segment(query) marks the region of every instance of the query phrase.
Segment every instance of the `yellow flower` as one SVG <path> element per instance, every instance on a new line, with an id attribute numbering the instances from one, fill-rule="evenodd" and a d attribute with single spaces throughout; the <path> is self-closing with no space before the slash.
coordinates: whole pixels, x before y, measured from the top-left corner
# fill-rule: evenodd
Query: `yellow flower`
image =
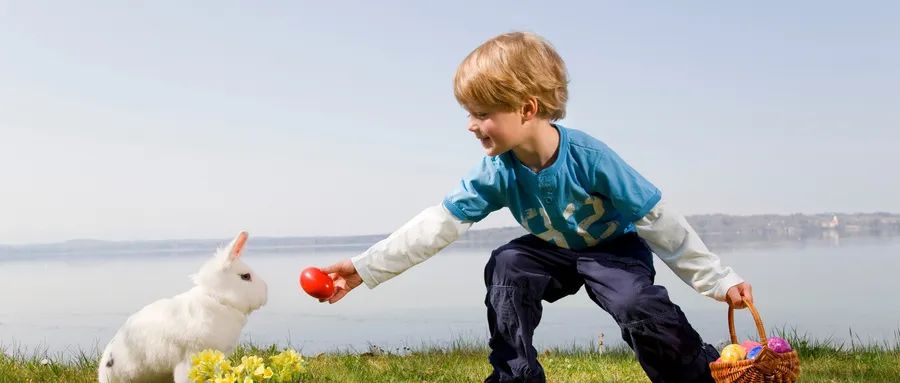
<path id="1" fill-rule="evenodd" d="M 204 382 L 206 379 L 205 373 L 201 371 L 198 368 L 194 367 L 189 371 L 188 377 L 191 382 L 200 383 Z"/>
<path id="2" fill-rule="evenodd" d="M 191 381 L 203 383 L 217 378 L 224 365 L 228 363 L 224 358 L 224 354 L 218 350 L 206 349 L 191 356 L 192 366 L 188 373 L 188 377 Z"/>
<path id="3" fill-rule="evenodd" d="M 287 349 L 280 353 L 269 358 L 270 365 L 273 372 L 272 382 L 298 382 L 305 369 L 303 357 L 293 349 Z"/>
<path id="4" fill-rule="evenodd" d="M 288 365 L 296 363 L 302 361 L 302 356 L 293 349 L 289 349 L 269 358 L 274 362 L 280 364 Z"/>
<path id="5" fill-rule="evenodd" d="M 224 359 L 224 354 L 220 351 L 212 349 L 207 349 L 198 353 L 198 357 L 202 360 L 207 361 L 213 363 L 218 363 Z"/>
<path id="6" fill-rule="evenodd" d="M 247 371 L 255 371 L 259 366 L 263 365 L 263 359 L 257 356 L 254 355 L 250 356 L 245 356 L 241 358 L 241 363 Z"/>
<path id="7" fill-rule="evenodd" d="M 288 349 L 277 355 L 271 357 L 270 360 L 275 368 L 282 371 L 287 370 L 293 372 L 301 372 L 304 370 L 303 365 L 303 357 L 293 349 Z"/>
<path id="8" fill-rule="evenodd" d="M 256 355 L 248 355 L 241 357 L 240 364 L 232 365 L 231 361 L 225 358 L 221 352 L 213 350 L 204 350 L 191 356 L 192 367 L 189 373 L 189 379 L 196 383 L 259 383 L 263 382 L 276 383 L 298 382 L 304 370 L 304 361 L 302 356 L 294 350 L 288 349 L 276 355 L 269 357 L 268 362 Z"/>
<path id="9" fill-rule="evenodd" d="M 253 371 L 253 375 L 256 376 L 261 376 L 264 374 L 265 370 L 265 366 L 264 365 L 260 365 Z"/>

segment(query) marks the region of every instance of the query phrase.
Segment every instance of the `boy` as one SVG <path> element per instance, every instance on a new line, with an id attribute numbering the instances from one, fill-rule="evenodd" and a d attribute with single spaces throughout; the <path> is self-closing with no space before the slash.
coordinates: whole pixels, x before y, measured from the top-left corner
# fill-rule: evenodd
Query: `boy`
<path id="1" fill-rule="evenodd" d="M 651 249 L 683 280 L 702 294 L 739 307 L 752 300 L 751 287 L 710 252 L 684 218 L 667 207 L 659 191 L 604 144 L 584 133 L 553 123 L 564 117 L 568 81 L 564 63 L 551 45 L 536 34 L 516 32 L 493 37 L 470 53 L 459 66 L 454 79 L 454 96 L 470 114 L 468 130 L 479 140 L 487 155 L 438 206 L 427 208 L 402 227 L 360 255 L 322 269 L 331 275 L 339 289 L 328 301 L 333 304 L 364 281 L 370 289 L 427 259 L 460 237 L 471 225 L 505 206 L 529 233 L 493 251 L 485 269 L 486 298 L 491 352 L 489 358 L 494 370 L 485 382 L 545 382 L 545 377 L 531 337 L 540 320 L 543 300 L 552 302 L 577 292 L 583 284 L 592 301 L 611 314 L 622 330 L 622 335 L 652 382 L 712 382 L 707 364 L 719 357 L 715 349 L 702 341 L 679 308 L 669 300 L 665 287 L 655 285 Z"/>

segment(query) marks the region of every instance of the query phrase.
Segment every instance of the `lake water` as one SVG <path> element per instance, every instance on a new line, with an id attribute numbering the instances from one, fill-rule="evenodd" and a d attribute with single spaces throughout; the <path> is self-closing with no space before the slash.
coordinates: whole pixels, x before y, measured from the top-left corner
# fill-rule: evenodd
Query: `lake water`
<path id="1" fill-rule="evenodd" d="M 356 251 L 299 251 L 295 254 L 253 252 L 251 237 L 244 259 L 269 283 L 269 304 L 251 316 L 243 339 L 259 344 L 291 345 L 306 354 L 337 350 L 365 351 L 372 344 L 388 349 L 445 344 L 460 339 L 485 344 L 487 339 L 482 271 L 491 249 L 451 248 L 375 289 L 358 288 L 336 305 L 321 304 L 299 291 L 297 280 L 299 270 L 309 265 L 323 265 L 356 254 Z M 897 344 L 900 327 L 900 239 L 855 239 L 838 242 L 792 243 L 769 247 L 722 250 L 719 256 L 753 284 L 758 308 L 768 329 L 793 328 L 812 337 L 848 343 L 853 342 Z M 43 257 L 27 260 L 0 260 L 0 346 L 68 354 L 81 350 L 92 352 L 103 346 L 129 315 L 151 301 L 187 290 L 191 286 L 188 277 L 206 259 L 206 255 L 146 256 L 130 254 L 126 256 Z M 583 292 L 546 306 L 534 341 L 539 348 L 593 344 L 602 332 L 607 345 L 621 344 L 618 328 L 608 315 L 593 304 Z M 667 287 L 674 302 L 678 303 L 704 338 L 713 344 L 727 339 L 726 305 L 701 296 L 677 279 L 666 266 L 657 262 L 657 283 Z M 749 311 L 737 312 L 738 337 L 755 333 Z"/>

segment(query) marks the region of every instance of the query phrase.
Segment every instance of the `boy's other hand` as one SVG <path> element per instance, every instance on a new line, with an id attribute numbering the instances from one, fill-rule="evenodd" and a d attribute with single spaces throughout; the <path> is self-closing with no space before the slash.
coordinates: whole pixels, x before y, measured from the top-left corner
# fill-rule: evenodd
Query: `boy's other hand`
<path id="1" fill-rule="evenodd" d="M 319 299 L 320 302 L 327 302 L 332 304 L 338 301 L 351 290 L 361 284 L 362 280 L 350 259 L 346 259 L 331 265 L 320 269 L 334 280 L 335 292 L 329 299 Z"/>
<path id="2" fill-rule="evenodd" d="M 752 286 L 746 282 L 741 283 L 733 286 L 728 289 L 726 295 L 726 301 L 732 306 L 737 309 L 742 309 L 746 307 L 746 302 L 753 303 L 752 290 Z"/>

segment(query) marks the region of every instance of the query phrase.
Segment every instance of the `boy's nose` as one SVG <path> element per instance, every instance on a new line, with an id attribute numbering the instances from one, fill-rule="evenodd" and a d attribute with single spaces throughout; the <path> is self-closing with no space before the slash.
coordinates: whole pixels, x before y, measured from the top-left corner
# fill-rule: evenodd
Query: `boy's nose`
<path id="1" fill-rule="evenodd" d="M 474 133 L 475 131 L 476 133 L 479 129 L 476 123 L 470 121 L 468 124 L 468 126 L 467 130 Z"/>

